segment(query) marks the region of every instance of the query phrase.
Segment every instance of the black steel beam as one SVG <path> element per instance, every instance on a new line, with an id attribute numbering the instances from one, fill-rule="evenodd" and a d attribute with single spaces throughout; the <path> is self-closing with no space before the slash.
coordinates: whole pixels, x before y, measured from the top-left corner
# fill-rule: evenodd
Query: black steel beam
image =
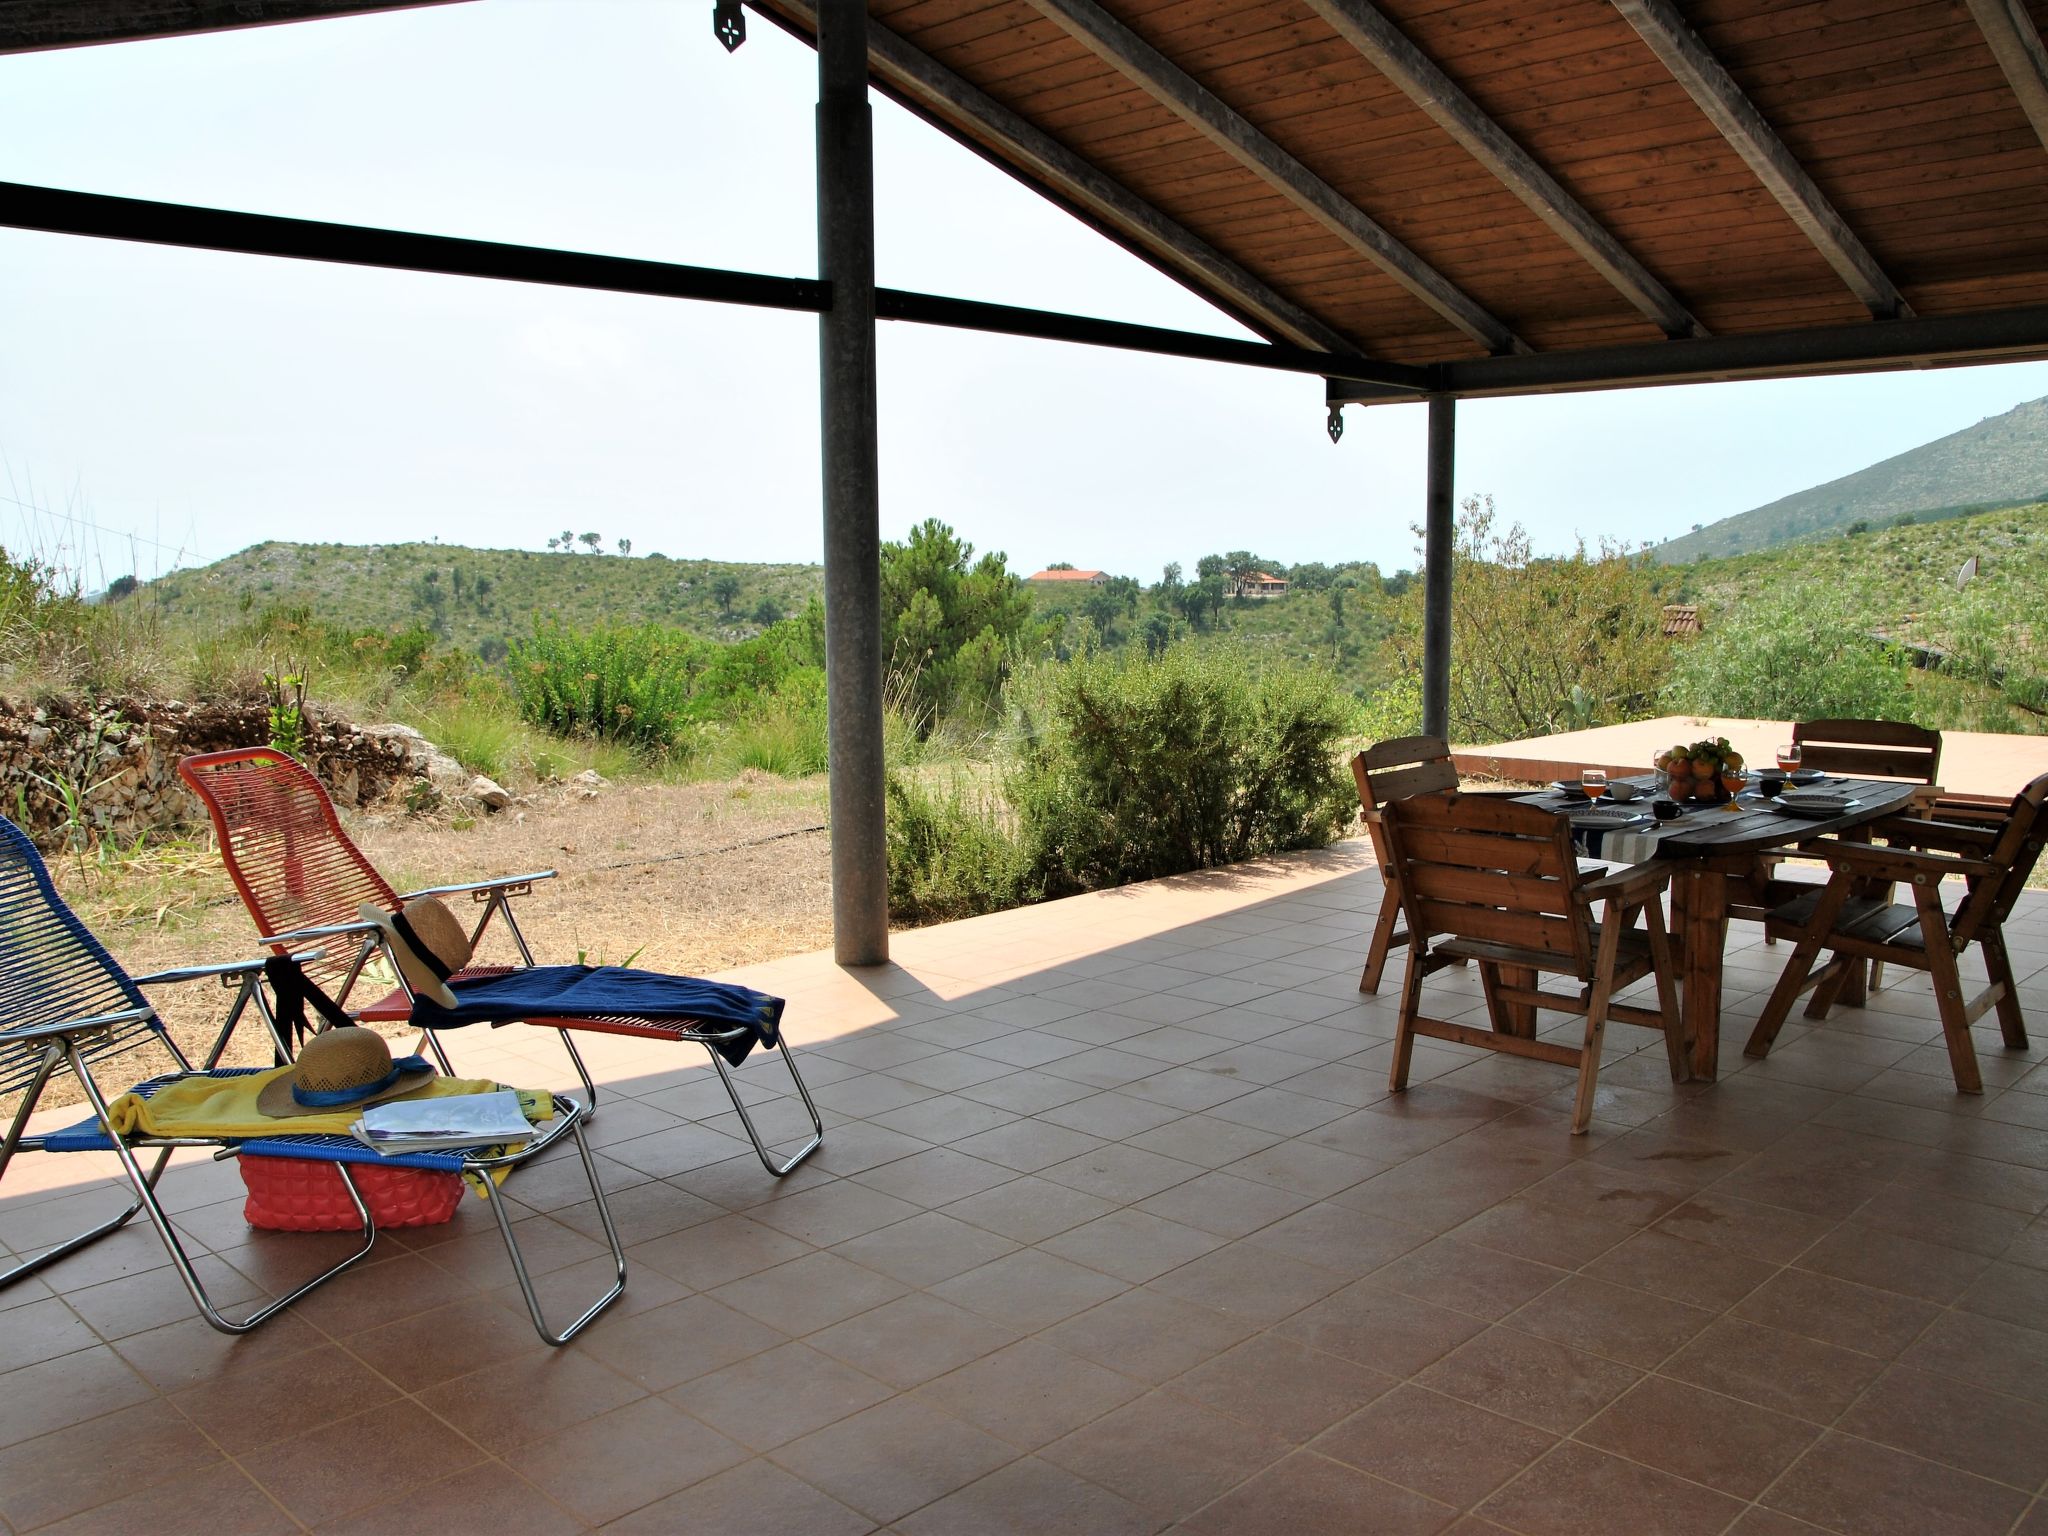
<path id="1" fill-rule="evenodd" d="M 0 226 L 190 248 L 614 292 L 819 312 L 830 306 L 829 285 L 817 279 L 779 277 L 645 260 L 197 207 L 12 183 L 0 183 Z"/>
<path id="2" fill-rule="evenodd" d="M 1430 392 L 1467 398 L 1979 364 L 2048 358 L 2048 305 L 1997 311 L 1871 322 L 1798 331 L 1664 341 L 1625 346 L 1439 363 L 1425 368 Z M 1333 379 L 1326 392 L 1330 404 L 1382 404 L 1398 398 L 1377 387 L 1356 388 Z"/>
<path id="3" fill-rule="evenodd" d="M 1422 732 L 1448 740 L 1452 645 L 1455 440 L 1456 400 L 1434 395 L 1428 401 L 1425 505 L 1424 634 Z"/>
<path id="4" fill-rule="evenodd" d="M 1426 372 L 1420 367 L 1331 354 L 1284 344 L 1269 344 L 1055 312 L 882 288 L 877 293 L 878 318 L 1110 347 L 1147 353 L 1321 375 L 1356 370 L 1357 381 L 1411 397 L 1424 387 Z"/>
<path id="5" fill-rule="evenodd" d="M 823 313 L 831 306 L 831 284 L 818 279 L 784 277 L 172 204 L 0 182 L 0 226 L 226 252 Z M 1336 370 L 1387 390 L 1419 389 L 1421 369 L 1283 344 L 1270 344 L 883 288 L 877 295 L 879 312 L 886 318 L 1253 366 L 1327 377 Z"/>

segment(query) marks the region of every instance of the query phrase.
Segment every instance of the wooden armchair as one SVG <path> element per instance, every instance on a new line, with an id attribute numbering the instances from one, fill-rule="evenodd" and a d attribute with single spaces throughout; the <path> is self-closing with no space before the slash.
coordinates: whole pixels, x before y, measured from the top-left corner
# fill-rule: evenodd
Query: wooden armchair
<path id="1" fill-rule="evenodd" d="M 1849 777 L 1905 780 L 1931 785 L 1937 782 L 1942 746 L 1941 732 L 1901 722 L 1855 719 L 1827 719 L 1795 723 L 1791 740 L 1802 749 L 1801 767 Z"/>
<path id="2" fill-rule="evenodd" d="M 1798 942 L 1744 1050 L 1752 1057 L 1765 1056 L 1799 994 L 1814 988 L 1806 1016 L 1823 1018 L 1836 1001 L 1852 968 L 1865 960 L 1886 962 L 1929 973 L 1958 1090 L 1980 1094 L 1983 1085 L 1970 1034 L 1972 1023 L 1995 1007 L 2007 1048 L 2027 1046 L 2022 1010 L 2003 936 L 2003 925 L 2038 860 L 2047 829 L 2048 774 L 2029 783 L 1998 821 L 1902 815 L 1872 825 L 1888 846 L 1830 841 L 1826 847 L 1831 876 L 1826 886 L 1785 904 L 1769 916 L 1769 931 Z M 1990 985 L 1978 997 L 1965 1002 L 1958 960 L 1973 942 L 1981 949 Z M 1939 898 L 1941 881 L 1955 875 L 1967 881 L 1967 892 L 1953 914 L 1946 913 Z M 1909 885 L 1913 899 L 1911 906 L 1868 894 L 1872 886 Z M 1815 962 L 1824 948 L 1834 957 L 1816 972 Z"/>
<path id="3" fill-rule="evenodd" d="M 1794 723 L 1791 741 L 1802 749 L 1801 768 L 1847 777 L 1906 780 L 1933 787 L 1937 783 L 1942 747 L 1942 733 L 1907 723 L 1869 719 L 1834 718 Z M 1777 878 L 1776 872 L 1782 856 L 1772 855 L 1760 861 L 1750 881 L 1746 900 L 1740 895 L 1731 906 L 1731 918 L 1764 923 L 1773 910 L 1811 890 L 1811 882 Z M 1882 966 L 1873 964 L 1867 985 L 1874 990 L 1882 983 Z M 1766 944 L 1777 942 L 1767 923 Z"/>
<path id="4" fill-rule="evenodd" d="M 1579 1082 L 1570 1126 L 1574 1135 L 1586 1131 L 1592 1115 L 1605 1028 L 1609 1018 L 1662 1031 L 1674 1083 L 1686 1079 L 1689 1050 L 1678 1007 L 1675 968 L 1666 933 L 1661 899 L 1669 881 L 1669 868 L 1646 864 L 1593 879 L 1580 871 L 1568 818 L 1536 806 L 1454 792 L 1395 800 L 1382 808 L 1381 824 L 1410 934 L 1441 936 L 1425 944 L 1411 939 L 1391 1075 L 1392 1090 L 1405 1090 L 1417 1034 L 1575 1067 Z M 1492 1030 L 1424 1016 L 1421 1011 L 1423 978 L 1432 965 L 1469 959 L 1480 969 Z M 1585 1018 L 1584 1038 L 1576 1048 L 1536 1037 L 1537 1010 L 1563 1011 Z M 1615 991 L 1654 973 L 1659 1006 L 1653 1010 L 1612 1001 Z M 1571 994 L 1545 989 L 1538 984 L 1542 973 L 1565 976 L 1579 985 Z"/>
<path id="5" fill-rule="evenodd" d="M 1420 735 L 1382 741 L 1353 757 L 1351 764 L 1358 789 L 1363 819 L 1372 840 L 1383 881 L 1383 893 L 1359 990 L 1372 995 L 1378 990 L 1392 946 L 1410 941 L 1410 931 L 1399 927 L 1402 904 L 1381 827 L 1381 811 L 1390 802 L 1415 796 L 1457 790 L 1460 782 L 1444 737 Z M 1425 969 L 1433 970 L 1448 962 L 1425 953 Z"/>

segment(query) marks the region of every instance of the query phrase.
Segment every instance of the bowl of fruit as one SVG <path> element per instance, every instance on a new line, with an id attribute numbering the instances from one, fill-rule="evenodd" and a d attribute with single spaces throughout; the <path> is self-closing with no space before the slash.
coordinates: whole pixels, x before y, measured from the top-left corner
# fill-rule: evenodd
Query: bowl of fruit
<path id="1" fill-rule="evenodd" d="M 1729 801 L 1744 782 L 1744 760 L 1741 754 L 1733 750 L 1726 738 L 1714 738 L 1672 748 L 1657 759 L 1656 766 L 1664 777 L 1672 799 L 1702 805 L 1720 805 Z"/>

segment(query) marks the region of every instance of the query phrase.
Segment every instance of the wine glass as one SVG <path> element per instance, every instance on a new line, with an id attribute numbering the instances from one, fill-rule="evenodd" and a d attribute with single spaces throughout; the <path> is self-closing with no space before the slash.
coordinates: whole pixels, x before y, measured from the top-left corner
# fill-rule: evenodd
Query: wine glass
<path id="1" fill-rule="evenodd" d="M 1608 774 L 1603 769 L 1588 767 L 1582 769 L 1580 775 L 1580 785 L 1590 800 L 1598 800 L 1606 793 L 1608 786 Z"/>
<path id="2" fill-rule="evenodd" d="M 1778 747 L 1776 755 L 1777 767 L 1788 776 L 1799 768 L 1802 760 L 1802 749 L 1799 743 L 1795 742 Z"/>
<path id="3" fill-rule="evenodd" d="M 1720 774 L 1720 783 L 1730 796 L 1725 809 L 1732 811 L 1739 809 L 1737 800 L 1749 782 L 1749 772 L 1747 767 L 1731 767 L 1723 764 Z"/>

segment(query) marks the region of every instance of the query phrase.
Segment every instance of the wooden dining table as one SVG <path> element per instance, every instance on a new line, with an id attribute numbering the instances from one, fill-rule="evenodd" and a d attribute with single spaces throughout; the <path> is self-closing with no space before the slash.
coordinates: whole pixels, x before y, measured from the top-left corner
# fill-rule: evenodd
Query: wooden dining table
<path id="1" fill-rule="evenodd" d="M 1761 855 L 1796 851 L 1799 846 L 1831 833 L 1857 841 L 1858 830 L 1905 807 L 1924 786 L 1915 783 L 1830 776 L 1825 783 L 1810 786 L 1848 795 L 1858 803 L 1840 814 L 1821 819 L 1787 813 L 1760 795 L 1746 793 L 1730 806 L 1692 808 L 1677 819 L 1631 830 L 1646 840 L 1654 833 L 1651 858 L 1676 864 L 1672 886 L 1672 924 L 1682 989 L 1681 1007 L 1691 1048 L 1692 1077 L 1709 1081 L 1717 1077 L 1725 946 L 1733 892 L 1758 875 Z M 1518 798 L 1563 813 L 1584 803 L 1552 790 Z M 1843 1002 L 1861 1002 L 1862 976 L 1853 974 L 1841 997 Z M 1650 800 L 1635 801 L 1647 812 Z"/>

